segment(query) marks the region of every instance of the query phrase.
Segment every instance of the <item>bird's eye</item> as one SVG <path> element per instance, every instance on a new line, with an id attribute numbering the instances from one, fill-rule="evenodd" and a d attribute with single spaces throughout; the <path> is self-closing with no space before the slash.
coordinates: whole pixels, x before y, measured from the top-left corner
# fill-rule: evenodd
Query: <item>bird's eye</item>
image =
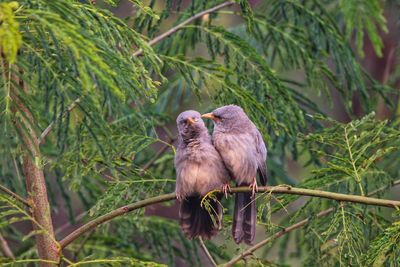
<path id="1" fill-rule="evenodd" d="M 190 117 L 186 119 L 185 122 L 187 124 L 193 125 L 194 124 L 198 121 L 198 118 Z"/>

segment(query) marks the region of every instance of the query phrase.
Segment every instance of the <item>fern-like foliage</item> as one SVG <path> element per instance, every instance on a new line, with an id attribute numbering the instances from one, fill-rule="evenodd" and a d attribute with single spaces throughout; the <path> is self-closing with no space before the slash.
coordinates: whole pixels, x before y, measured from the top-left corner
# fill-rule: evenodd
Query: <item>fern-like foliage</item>
<path id="1" fill-rule="evenodd" d="M 400 222 L 396 220 L 392 225 L 385 229 L 381 235 L 379 236 L 371 243 L 370 248 L 365 255 L 365 264 L 372 266 L 397 266 L 400 253 L 399 243 L 400 239 Z"/>
<path id="2" fill-rule="evenodd" d="M 359 120 L 354 120 L 347 124 L 317 116 L 316 117 L 332 125 L 332 126 L 301 137 L 301 143 L 304 152 L 308 153 L 309 159 L 306 165 L 315 164 L 319 167 L 312 170 L 312 175 L 297 185 L 306 188 L 321 189 L 360 195 L 365 195 L 395 180 L 397 177 L 390 174 L 383 166 L 386 159 L 397 160 L 392 157 L 398 150 L 398 145 L 400 133 L 395 127 L 389 126 L 387 121 L 378 121 L 374 119 L 373 113 Z M 282 208 L 282 204 L 286 204 L 291 202 L 298 198 L 297 196 L 283 196 L 282 203 L 275 205 L 274 211 Z"/>
<path id="3" fill-rule="evenodd" d="M 360 65 L 356 54 L 362 55 L 364 36 L 370 39 L 378 55 L 382 49 L 380 31 L 385 32 L 387 27 L 383 14 L 384 3 L 377 1 L 327 1 L 305 0 L 223 1 L 114 1 L 110 0 L 98 5 L 88 1 L 66 0 L 8 1 L 2 0 L 0 7 L 0 183 L 25 198 L 29 198 L 25 186 L 22 156 L 27 147 L 14 125 L 27 120 L 30 126 L 22 129 L 27 136 L 37 136 L 41 157 L 34 160 L 44 171 L 53 218 L 68 214 L 68 223 L 75 226 L 75 216 L 83 209 L 87 212 L 86 221 L 130 203 L 174 191 L 174 165 L 175 116 L 184 109 L 211 110 L 220 105 L 235 104 L 241 105 L 261 131 L 268 145 L 269 157 L 270 184 L 283 183 L 344 193 L 364 195 L 387 192 L 399 172 L 399 129 L 392 121 L 377 121 L 372 114 L 345 124 L 334 120 L 323 114 L 333 95 L 339 95 L 347 112 L 351 113 L 353 100 L 358 97 L 365 112 L 373 112 L 380 96 L 388 102 L 389 87 L 378 85 Z M 308 225 L 294 237 L 303 247 L 293 253 L 307 265 L 328 265 L 391 264 L 398 255 L 393 239 L 389 240 L 398 227 L 379 210 L 359 205 L 350 206 L 326 200 L 307 199 L 298 207 L 299 197 L 268 195 L 258 197 L 258 222 L 268 235 L 299 219 L 310 218 Z M 149 216 L 142 208 L 103 226 L 67 247 L 68 252 L 63 255 L 63 264 L 99 266 L 158 266 L 158 262 L 173 265 L 182 261 L 197 266 L 205 263 L 197 240 L 189 241 L 184 237 L 175 220 L 161 216 Z M 32 221 L 29 211 L 1 193 L 1 231 L 7 239 L 21 241 L 14 251 L 17 258 L 14 264 L 38 263 L 33 235 L 41 233 L 40 226 L 25 238 L 19 221 Z M 226 210 L 221 240 L 205 242 L 212 256 L 222 263 L 241 250 L 233 246 L 229 231 L 233 201 L 229 199 L 222 202 Z M 292 177 L 287 170 L 287 155 L 301 163 L 305 160 L 312 173 L 301 181 Z M 131 9 L 127 18 L 119 18 L 109 10 L 126 3 Z M 225 7 L 183 25 L 186 19 L 221 4 Z M 151 40 L 174 27 L 174 31 L 153 46 Z M 256 258 L 257 265 L 276 266 L 272 261 Z M 332 209 L 328 216 L 316 218 L 321 208 Z M 281 243 L 281 252 L 286 250 L 289 236 Z M 280 252 L 280 262 L 284 262 L 288 253 Z M 281 221 L 274 221 L 278 211 L 280 215 Z M 356 53 L 352 47 L 354 35 Z"/>
<path id="4" fill-rule="evenodd" d="M 320 117 L 318 117 L 331 127 L 301 137 L 302 142 L 300 144 L 309 155 L 310 159 L 308 163 L 315 166 L 310 177 L 299 183 L 300 187 L 363 195 L 373 194 L 387 190 L 386 185 L 392 183 L 398 176 L 394 177 L 383 167 L 386 159 L 396 160 L 391 156 L 396 155 L 400 132 L 386 121 L 375 121 L 373 113 L 359 120 L 355 120 L 346 124 Z M 283 224 L 293 223 L 302 218 L 308 218 L 309 221 L 304 232 L 297 236 L 302 245 L 298 250 L 299 255 L 306 253 L 304 260 L 305 266 L 331 266 L 336 264 L 359 266 L 365 264 L 364 255 L 368 255 L 369 242 L 378 235 L 380 228 L 386 226 L 390 221 L 379 215 L 379 210 L 365 206 L 353 205 L 318 199 L 307 199 L 301 208 L 283 220 Z M 272 214 L 299 199 L 299 196 L 285 196 L 277 198 L 278 203 L 273 206 Z M 316 215 L 323 210 L 329 210 L 326 217 L 317 219 Z M 308 250 L 316 251 L 316 254 L 306 254 Z M 287 249 L 287 245 L 283 245 L 282 249 Z M 280 229 L 272 228 L 273 232 Z"/>

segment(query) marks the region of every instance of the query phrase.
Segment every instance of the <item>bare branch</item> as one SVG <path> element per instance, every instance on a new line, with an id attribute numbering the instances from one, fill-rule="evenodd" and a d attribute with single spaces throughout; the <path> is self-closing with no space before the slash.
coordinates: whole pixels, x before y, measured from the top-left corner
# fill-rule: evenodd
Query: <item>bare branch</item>
<path id="1" fill-rule="evenodd" d="M 367 195 L 371 196 L 369 195 L 375 195 L 375 194 L 385 190 L 389 188 L 392 188 L 398 185 L 400 185 L 400 180 L 397 180 L 395 181 L 391 184 L 383 186 L 373 191 L 372 191 Z"/>
<path id="2" fill-rule="evenodd" d="M 211 254 L 207 248 L 203 240 L 200 235 L 199 240 L 200 244 L 203 250 L 213 266 L 217 266 L 217 264 L 213 258 Z"/>
<path id="3" fill-rule="evenodd" d="M 284 229 L 276 233 L 253 246 L 248 249 L 232 259 L 228 262 L 223 265 L 223 266 L 227 267 L 231 266 L 242 259 L 250 255 L 255 251 L 262 247 L 271 241 L 272 241 L 282 236 L 287 233 L 288 233 L 305 225 L 308 223 L 309 219 L 307 218 Z M 333 211 L 335 209 L 331 208 L 318 213 L 316 217 L 319 218 L 327 215 Z"/>
<path id="4" fill-rule="evenodd" d="M 59 248 L 54 235 L 50 206 L 47 194 L 47 190 L 42 163 L 42 157 L 39 145 L 39 139 L 32 124 L 34 120 L 32 113 L 19 98 L 16 94 L 12 94 L 12 100 L 16 105 L 13 110 L 22 114 L 20 120 L 16 120 L 14 123 L 24 145 L 23 158 L 23 164 L 22 164 L 26 182 L 27 191 L 29 198 L 29 203 L 32 203 L 31 210 L 33 217 L 38 224 L 33 224 L 34 229 L 38 229 L 39 224 L 45 231 L 45 233 L 36 235 L 36 245 L 40 259 L 54 261 L 58 261 L 59 257 Z M 50 263 L 43 261 L 39 263 L 41 267 L 54 266 Z"/>
<path id="5" fill-rule="evenodd" d="M 69 221 L 65 223 L 59 227 L 55 229 L 55 234 L 57 235 L 61 233 L 66 229 L 72 225 L 70 221 Z M 82 219 L 87 215 L 87 211 L 83 211 L 85 212 L 82 212 L 78 215 L 75 217 L 75 223 L 79 222 Z"/>
<path id="6" fill-rule="evenodd" d="M 149 160 L 143 167 L 141 171 L 141 174 L 143 174 L 146 170 L 150 168 L 159 157 L 165 153 L 170 146 L 166 145 L 168 144 L 163 144 L 163 145 L 157 152 L 154 156 L 154 157 Z M 175 140 L 176 139 L 170 139 L 167 143 L 171 145 L 172 145 Z"/>
<path id="7" fill-rule="evenodd" d="M 164 33 L 161 34 L 148 42 L 149 47 L 154 45 L 173 34 L 182 28 L 186 25 L 203 16 L 207 14 L 212 13 L 218 10 L 231 5 L 235 3 L 232 1 L 227 1 L 225 2 L 220 4 L 216 6 L 198 13 L 191 17 L 174 27 Z M 134 54 L 133 52 L 132 57 L 135 57 L 143 54 L 143 50 L 139 49 Z"/>
<path id="8" fill-rule="evenodd" d="M 263 192 L 275 194 L 289 194 L 309 196 L 324 198 L 345 202 L 349 202 L 393 208 L 400 208 L 400 201 L 392 200 L 380 199 L 355 195 L 350 195 L 338 193 L 324 191 L 290 187 L 286 185 L 281 186 L 267 186 L 259 187 L 258 193 Z M 62 249 L 83 234 L 93 229 L 99 225 L 113 219 L 114 218 L 125 214 L 131 211 L 150 205 L 175 199 L 175 193 L 169 193 L 144 200 L 118 208 L 87 223 L 74 231 L 59 242 Z M 246 192 L 251 192 L 252 189 L 248 187 L 237 187 L 231 189 L 231 193 Z M 216 193 L 222 191 L 216 190 Z"/>
<path id="9" fill-rule="evenodd" d="M 276 194 L 285 194 L 300 195 L 317 197 L 330 199 L 340 201 L 357 203 L 369 205 L 383 206 L 387 207 L 392 208 L 400 207 L 400 201 L 392 200 L 381 199 L 356 195 L 351 195 L 339 193 L 330 192 L 326 191 L 301 188 L 297 188 L 285 185 L 280 185 L 276 186 L 267 186 L 259 187 L 259 192 L 264 192 Z M 232 193 L 249 192 L 249 188 L 244 187 L 231 188 Z"/>
<path id="10" fill-rule="evenodd" d="M 30 205 L 28 201 L 22 197 L 13 192 L 7 188 L 1 185 L 0 186 L 0 190 L 4 192 L 17 200 L 25 205 L 25 206 L 30 207 Z"/>
<path id="11" fill-rule="evenodd" d="M 70 112 L 78 105 L 81 100 L 82 99 L 78 98 L 74 100 L 63 113 L 58 116 L 55 120 L 50 123 L 42 133 L 39 138 L 38 142 L 40 143 L 38 144 L 42 144 L 46 138 L 53 128 L 56 122 L 64 117 Z"/>
<path id="12" fill-rule="evenodd" d="M 158 203 L 168 201 L 175 199 L 175 193 L 167 194 L 151 198 L 131 204 L 121 207 L 117 209 L 99 217 L 91 221 L 77 229 L 60 241 L 61 248 L 65 247 L 83 234 L 93 229 L 99 225 L 108 221 L 114 218 L 125 214 L 129 212 L 149 205 Z"/>
<path id="13" fill-rule="evenodd" d="M 90 232 L 82 241 L 79 246 L 74 253 L 73 260 L 74 261 L 78 261 L 78 258 L 79 254 L 83 249 L 85 245 L 90 238 L 94 232 Z"/>
<path id="14" fill-rule="evenodd" d="M 231 266 L 240 260 L 250 255 L 257 250 L 272 241 L 286 234 L 307 224 L 309 220 L 309 218 L 307 218 L 280 231 L 267 238 L 253 246 L 248 249 L 239 255 L 233 258 L 222 266 Z M 318 213 L 316 217 L 319 218 L 327 215 L 332 212 L 335 208 L 330 208 L 319 213 Z M 389 186 L 383 186 L 369 193 L 368 196 L 374 195 L 382 191 L 386 190 Z M 400 184 L 400 180 L 397 180 L 392 183 L 392 187 L 393 187 Z"/>
<path id="15" fill-rule="evenodd" d="M 13 253 L 8 244 L 7 240 L 3 237 L 1 233 L 0 234 L 0 242 L 2 250 L 5 256 L 11 259 L 15 259 L 15 257 Z"/>

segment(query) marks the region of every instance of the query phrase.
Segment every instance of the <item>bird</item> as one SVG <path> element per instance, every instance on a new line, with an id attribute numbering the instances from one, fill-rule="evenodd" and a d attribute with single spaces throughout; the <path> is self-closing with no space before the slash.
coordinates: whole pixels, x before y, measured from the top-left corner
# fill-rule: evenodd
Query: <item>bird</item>
<path id="1" fill-rule="evenodd" d="M 178 117 L 176 121 L 178 130 L 178 142 L 174 161 L 176 172 L 176 198 L 180 201 L 179 216 L 180 227 L 187 238 L 192 239 L 198 237 L 205 239 L 209 239 L 215 235 L 222 227 L 222 207 L 219 201 L 222 195 L 217 193 L 216 198 L 208 198 L 208 205 L 204 205 L 203 199 L 210 191 L 219 190 L 230 181 L 229 173 L 225 167 L 221 157 L 213 145 L 211 137 L 203 121 L 199 112 L 191 110 L 182 112 Z"/>
<path id="2" fill-rule="evenodd" d="M 253 192 L 239 193 L 236 194 L 232 229 L 232 234 L 234 241 L 238 244 L 243 241 L 250 246 L 253 242 L 255 237 L 256 219 L 256 212 L 255 193 L 258 189 L 256 177 L 258 172 L 261 184 L 265 186 L 267 183 L 267 169 L 266 165 L 267 155 L 267 150 L 261 134 L 253 122 L 248 117 L 241 107 L 234 105 L 228 105 L 216 109 L 210 113 L 203 114 L 202 118 L 212 119 L 214 123 L 214 128 L 212 138 L 213 144 L 220 154 L 231 177 L 236 182 L 238 186 L 249 186 Z"/>

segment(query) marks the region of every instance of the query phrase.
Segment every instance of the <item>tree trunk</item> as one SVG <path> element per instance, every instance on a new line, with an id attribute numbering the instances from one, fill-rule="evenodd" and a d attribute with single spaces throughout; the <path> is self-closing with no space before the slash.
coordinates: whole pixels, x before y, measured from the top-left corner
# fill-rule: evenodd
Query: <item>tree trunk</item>
<path id="1" fill-rule="evenodd" d="M 45 260 L 39 264 L 43 267 L 54 266 L 56 264 L 47 261 L 53 261 L 58 262 L 60 257 L 60 251 L 58 243 L 55 239 L 50 208 L 48 200 L 46 184 L 43 169 L 41 152 L 40 154 L 39 140 L 34 128 L 35 122 L 30 110 L 25 106 L 18 96 L 18 92 L 26 93 L 26 89 L 22 81 L 15 77 L 10 78 L 18 83 L 23 90 L 18 91 L 16 87 L 11 94 L 11 98 L 13 103 L 12 110 L 15 114 L 15 123 L 16 129 L 23 143 L 23 169 L 26 181 L 28 197 L 28 202 L 32 205 L 30 210 L 35 222 L 32 222 L 34 230 L 43 231 L 36 235 L 36 245 L 40 259 Z"/>
<path id="2" fill-rule="evenodd" d="M 50 208 L 47 196 L 47 191 L 43 171 L 36 161 L 35 163 L 31 155 L 26 154 L 23 161 L 25 177 L 29 196 L 29 200 L 32 204 L 32 213 L 35 220 L 42 227 L 40 227 L 33 223 L 34 230 L 43 230 L 46 232 L 36 235 L 36 241 L 39 258 L 47 260 L 58 261 L 59 255 L 59 251 L 57 243 L 56 243 L 52 224 Z M 54 266 L 54 264 L 42 262 L 40 266 Z"/>
<path id="3" fill-rule="evenodd" d="M 31 212 L 36 223 L 33 223 L 34 230 L 44 231 L 36 236 L 36 241 L 38 253 L 41 259 L 53 261 L 58 261 L 59 257 L 59 247 L 55 239 L 51 215 L 50 206 L 48 200 L 46 184 L 41 162 L 42 159 L 39 148 L 39 144 L 36 133 L 27 118 L 33 118 L 29 111 L 20 103 L 18 103 L 19 111 L 23 114 L 21 120 L 16 122 L 17 129 L 24 142 L 25 148 L 23 159 L 23 168 L 25 176 L 28 195 L 28 200 L 31 204 Z M 42 262 L 40 266 L 45 267 L 55 265 L 51 263 Z"/>

